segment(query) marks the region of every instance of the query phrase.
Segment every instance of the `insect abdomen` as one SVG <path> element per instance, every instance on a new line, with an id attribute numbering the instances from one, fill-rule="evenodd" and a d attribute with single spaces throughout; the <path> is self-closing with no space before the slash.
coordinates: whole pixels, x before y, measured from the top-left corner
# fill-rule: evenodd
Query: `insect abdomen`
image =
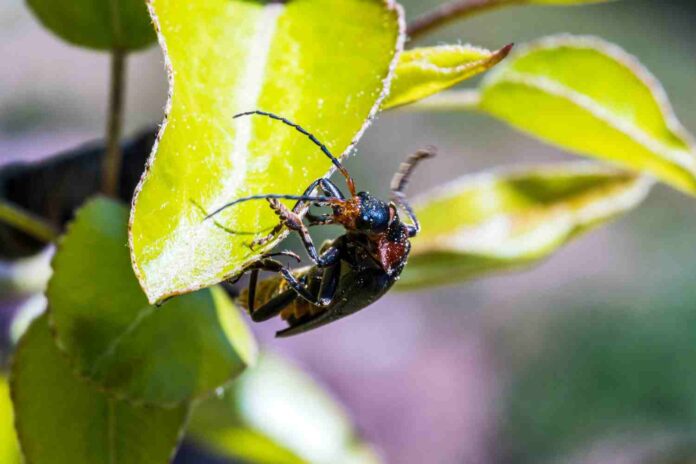
<path id="1" fill-rule="evenodd" d="M 257 283 L 254 301 L 254 308 L 257 309 L 261 307 L 283 292 L 291 289 L 283 277 L 273 277 Z M 279 314 L 282 319 L 291 323 L 300 319 L 306 316 L 312 316 L 322 311 L 323 309 L 313 305 L 298 296 L 297 298 L 287 305 Z M 249 292 L 246 288 L 241 293 L 238 299 L 238 304 L 249 312 Z M 307 267 L 293 272 L 298 279 L 307 273 Z"/>

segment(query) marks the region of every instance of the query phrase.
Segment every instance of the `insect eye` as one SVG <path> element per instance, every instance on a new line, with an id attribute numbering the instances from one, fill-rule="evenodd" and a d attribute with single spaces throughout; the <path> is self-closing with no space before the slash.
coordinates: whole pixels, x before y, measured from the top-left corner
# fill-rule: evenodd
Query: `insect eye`
<path id="1" fill-rule="evenodd" d="M 388 208 L 381 208 L 371 208 L 362 212 L 356 224 L 359 229 L 374 232 L 382 232 L 388 228 L 390 215 Z"/>
<path id="2" fill-rule="evenodd" d="M 359 192 L 360 203 L 360 211 L 356 219 L 356 224 L 357 229 L 367 232 L 371 232 L 378 233 L 387 230 L 390 222 L 391 215 L 389 205 L 365 192 Z"/>

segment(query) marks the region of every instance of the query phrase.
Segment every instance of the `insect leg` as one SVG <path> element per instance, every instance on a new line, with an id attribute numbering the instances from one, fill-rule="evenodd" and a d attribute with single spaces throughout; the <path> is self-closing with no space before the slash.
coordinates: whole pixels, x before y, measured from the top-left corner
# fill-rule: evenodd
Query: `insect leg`
<path id="1" fill-rule="evenodd" d="M 334 197 L 341 200 L 345 199 L 342 193 L 338 187 L 328 179 L 322 178 L 312 184 L 321 187 L 322 193 L 328 197 Z M 309 213 L 305 215 L 310 226 L 330 225 L 335 223 L 333 215 L 330 214 L 316 215 Z M 300 211 L 297 207 L 300 203 L 299 201 L 298 204 L 293 211 L 298 212 Z"/>
<path id="2" fill-rule="evenodd" d="M 276 296 L 262 305 L 257 309 L 250 313 L 251 319 L 255 322 L 262 322 L 277 316 L 284 309 L 295 301 L 299 296 L 293 289 L 289 289 Z"/>
<path id="3" fill-rule="evenodd" d="M 291 230 L 298 232 L 305 248 L 307 251 L 312 261 L 320 267 L 324 267 L 332 265 L 338 259 L 338 250 L 328 250 L 324 254 L 319 255 L 306 225 L 302 222 L 302 218 L 297 214 L 289 209 L 278 200 L 269 200 L 271 206 L 281 219 L 281 224 L 286 226 Z"/>
<path id="4" fill-rule="evenodd" d="M 295 259 L 299 262 L 301 261 L 300 257 L 291 251 L 283 251 L 280 252 L 263 255 L 260 262 L 252 268 L 249 279 L 248 298 L 247 306 L 249 313 L 253 316 L 255 313 L 256 292 L 259 272 L 267 265 L 266 261 L 275 262 L 277 261 L 267 259 L 271 257 L 282 256 L 291 257 Z"/>
<path id="5" fill-rule="evenodd" d="M 341 266 L 340 261 L 325 269 L 321 283 L 318 300 L 322 306 L 326 307 L 332 303 L 336 294 L 340 276 Z"/>
<path id="6" fill-rule="evenodd" d="M 248 305 L 247 303 L 249 313 L 252 314 L 255 312 L 254 309 L 256 294 L 256 290 L 258 279 L 259 269 L 253 269 L 250 275 L 248 293 Z"/>
<path id="7" fill-rule="evenodd" d="M 420 230 L 420 224 L 412 208 L 406 198 L 404 191 L 416 166 L 424 159 L 431 158 L 436 155 L 436 150 L 430 146 L 430 148 L 422 149 L 409 156 L 406 161 L 402 163 L 399 169 L 393 178 L 391 183 L 392 199 L 394 203 L 404 209 L 413 224 L 408 226 L 409 234 L 413 238 Z"/>
<path id="8" fill-rule="evenodd" d="M 336 223 L 333 215 L 326 214 L 320 215 L 314 215 L 309 213 L 305 216 L 308 221 L 308 224 L 310 227 L 315 226 L 328 225 Z"/>
<path id="9" fill-rule="evenodd" d="M 324 305 L 319 301 L 312 288 L 304 283 L 299 281 L 292 273 L 290 270 L 281 263 L 277 261 L 268 259 L 270 260 L 265 260 L 260 264 L 262 270 L 279 273 L 285 280 L 289 286 L 297 295 L 305 300 L 312 305 L 320 307 L 324 307 Z"/>
<path id="10" fill-rule="evenodd" d="M 334 197 L 338 199 L 345 199 L 344 195 L 336 185 L 330 180 L 325 178 L 322 178 L 317 181 L 318 185 L 321 189 L 325 196 L 330 197 Z"/>
<path id="11" fill-rule="evenodd" d="M 328 179 L 322 178 L 313 182 L 305 191 L 302 196 L 309 196 L 318 186 L 328 198 L 335 198 L 341 200 L 345 199 L 339 188 L 332 182 Z M 281 216 L 281 222 L 273 228 L 269 234 L 252 242 L 252 248 L 264 245 L 275 237 L 287 224 L 283 222 Z M 292 212 L 299 217 L 300 211 L 307 205 L 308 201 L 300 200 L 293 207 Z M 277 200 L 269 199 L 269 202 L 274 210 L 278 212 L 274 205 L 281 203 Z M 329 224 L 329 222 L 324 222 L 321 224 Z M 310 222 L 311 225 L 319 225 Z M 310 218 L 314 216 L 309 214 Z M 291 230 L 295 230 L 290 226 Z"/>

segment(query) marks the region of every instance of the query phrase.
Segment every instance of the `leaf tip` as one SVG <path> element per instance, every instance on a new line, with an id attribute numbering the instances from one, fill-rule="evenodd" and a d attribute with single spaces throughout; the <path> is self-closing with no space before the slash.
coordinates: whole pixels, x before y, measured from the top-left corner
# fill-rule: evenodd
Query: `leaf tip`
<path id="1" fill-rule="evenodd" d="M 490 62 L 491 66 L 497 64 L 506 58 L 511 52 L 516 45 L 513 43 L 509 43 L 500 49 L 496 51 L 492 54 Z"/>

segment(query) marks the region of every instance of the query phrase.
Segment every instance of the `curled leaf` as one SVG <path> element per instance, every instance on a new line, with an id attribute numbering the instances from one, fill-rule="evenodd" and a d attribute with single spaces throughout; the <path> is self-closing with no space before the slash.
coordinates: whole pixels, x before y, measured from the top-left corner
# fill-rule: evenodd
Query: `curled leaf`
<path id="1" fill-rule="evenodd" d="M 482 87 L 479 108 L 527 133 L 574 152 L 613 162 L 628 168 L 650 174 L 679 189 L 696 195 L 696 157 L 691 138 L 677 120 L 660 84 L 638 61 L 616 46 L 595 38 L 566 36 L 546 38 L 519 50 L 488 76 Z"/>
<path id="2" fill-rule="evenodd" d="M 200 446 L 219 455 L 250 463 L 299 464 L 377 464 L 380 460 L 369 446 L 358 439 L 343 407 L 306 374 L 289 362 L 265 352 L 260 358 L 257 366 L 249 370 L 220 396 L 211 398 L 201 403 L 193 415 L 189 429 L 191 439 Z"/>
<path id="3" fill-rule="evenodd" d="M 469 45 L 445 45 L 412 49 L 402 53 L 397 65 L 391 89 L 389 96 L 382 105 L 382 109 L 388 109 L 414 102 L 437 93 L 485 71 L 496 65 L 506 57 L 512 48 L 512 44 L 498 50 L 493 51 Z"/>
<path id="4" fill-rule="evenodd" d="M 272 241 L 264 248 L 251 251 L 248 245 L 254 238 L 264 236 L 278 221 L 265 202 L 250 202 L 225 211 L 213 220 L 204 221 L 205 215 L 232 200 L 246 195 L 272 193 L 301 194 L 312 181 L 328 173 L 332 163 L 305 136 L 277 121 L 257 116 L 234 119 L 236 113 L 261 109 L 291 119 L 316 135 L 338 156 L 344 154 L 360 136 L 379 107 L 389 83 L 392 68 L 403 43 L 401 9 L 388 0 L 308 0 L 283 3 L 236 0 L 209 0 L 203 1 L 151 0 L 150 5 L 169 67 L 171 96 L 165 124 L 132 208 L 130 241 L 133 267 L 151 303 L 214 284 L 238 274 L 246 265 L 278 241 Z"/>
<path id="5" fill-rule="evenodd" d="M 115 396 L 139 403 L 171 405 L 207 394 L 231 380 L 255 361 L 256 347 L 254 340 L 239 313 L 221 289 L 205 290 L 171 300 L 159 307 L 149 305 L 132 271 L 127 245 L 127 209 L 114 201 L 100 198 L 89 202 L 79 211 L 59 245 L 52 264 L 54 272 L 47 291 L 51 324 L 59 347 L 67 354 L 78 374 Z"/>
<path id="6" fill-rule="evenodd" d="M 66 41 L 78 45 L 96 49 L 107 50 L 119 49 L 124 50 L 140 49 L 153 43 L 156 37 L 148 16 L 144 0 L 26 0 L 29 6 L 44 26 Z"/>
<path id="7" fill-rule="evenodd" d="M 649 191 L 652 183 L 649 179 L 602 166 L 585 163 L 566 163 L 523 170 L 491 172 L 465 177 L 426 195 L 417 202 L 416 211 L 422 223 L 422 232 L 414 241 L 410 259 L 399 283 L 400 289 L 445 284 L 475 278 L 496 271 L 508 270 L 533 263 L 549 255 L 572 238 L 591 227 L 632 209 L 642 201 Z"/>
<path id="8" fill-rule="evenodd" d="M 178 444 L 181 430 L 184 426 L 188 415 L 188 405 L 167 409 L 153 407 L 141 408 L 114 399 L 76 378 L 66 360 L 56 347 L 44 315 L 34 322 L 20 342 L 11 373 L 11 387 L 15 410 L 17 431 L 26 462 L 34 464 L 80 464 L 103 463 L 160 464 L 168 461 Z"/>

